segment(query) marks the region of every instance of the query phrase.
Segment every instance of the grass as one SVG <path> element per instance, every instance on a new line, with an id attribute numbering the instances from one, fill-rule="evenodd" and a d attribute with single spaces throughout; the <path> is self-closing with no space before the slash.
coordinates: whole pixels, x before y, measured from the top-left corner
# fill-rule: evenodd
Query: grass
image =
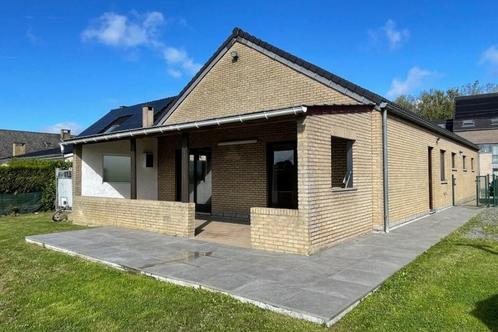
<path id="1" fill-rule="evenodd" d="M 52 223 L 48 214 L 31 215 L 12 217 L 0 217 L 0 330 L 44 330 L 48 331 L 67 330 L 140 330 L 203 331 L 234 330 L 327 331 L 324 327 L 269 312 L 222 295 L 168 284 L 146 277 L 116 270 L 25 243 L 24 237 L 28 235 L 79 229 L 78 226 Z M 424 254 L 394 276 L 331 329 L 338 331 L 460 330 L 473 331 L 498 330 L 498 241 L 478 238 L 469 238 L 468 234 L 496 233 L 498 225 L 498 210 L 488 209 L 485 215 L 477 217 Z M 479 232 L 471 232 L 477 228 Z"/>

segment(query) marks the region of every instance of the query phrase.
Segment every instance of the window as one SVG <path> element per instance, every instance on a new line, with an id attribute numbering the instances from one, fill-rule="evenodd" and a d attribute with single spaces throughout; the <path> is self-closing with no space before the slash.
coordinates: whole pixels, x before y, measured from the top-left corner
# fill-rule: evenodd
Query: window
<path id="1" fill-rule="evenodd" d="M 103 182 L 130 182 L 131 168 L 131 161 L 130 156 L 118 155 L 103 155 Z"/>
<path id="2" fill-rule="evenodd" d="M 475 124 L 474 120 L 463 120 L 462 123 L 462 127 L 474 127 L 475 125 Z"/>
<path id="3" fill-rule="evenodd" d="M 445 163 L 445 152 L 444 150 L 440 150 L 440 175 L 441 181 L 446 181 Z"/>
<path id="4" fill-rule="evenodd" d="M 490 144 L 482 144 L 484 145 L 479 145 L 480 149 L 480 151 L 478 152 L 485 153 L 490 153 L 492 148 Z"/>
<path id="5" fill-rule="evenodd" d="M 107 133 L 112 132 L 118 130 L 121 125 L 129 118 L 132 116 L 128 115 L 125 115 L 127 116 L 122 116 L 117 118 L 105 127 L 104 128 L 104 129 L 99 132 L 101 133 Z"/>
<path id="6" fill-rule="evenodd" d="M 153 166 L 153 153 L 149 152 L 145 152 L 145 167 L 148 168 L 152 168 Z"/>
<path id="7" fill-rule="evenodd" d="M 353 142 L 355 141 L 337 137 L 331 137 L 331 176 L 332 188 L 353 188 Z"/>
<path id="8" fill-rule="evenodd" d="M 457 168 L 456 165 L 456 153 L 452 152 L 454 153 L 451 153 L 451 165 L 452 169 L 456 169 Z"/>
<path id="9" fill-rule="evenodd" d="M 267 151 L 268 155 L 267 159 L 268 165 L 268 206 L 276 208 L 297 209 L 297 151 L 296 142 L 288 142 L 286 143 L 269 143 Z"/>
<path id="10" fill-rule="evenodd" d="M 464 172 L 466 169 L 466 156 L 462 156 L 462 165 Z"/>
<path id="11" fill-rule="evenodd" d="M 498 118 L 492 118 L 491 121 L 491 125 L 493 126 L 497 126 L 498 124 Z"/>
<path id="12" fill-rule="evenodd" d="M 474 158 L 471 158 L 471 170 L 474 171 Z"/>

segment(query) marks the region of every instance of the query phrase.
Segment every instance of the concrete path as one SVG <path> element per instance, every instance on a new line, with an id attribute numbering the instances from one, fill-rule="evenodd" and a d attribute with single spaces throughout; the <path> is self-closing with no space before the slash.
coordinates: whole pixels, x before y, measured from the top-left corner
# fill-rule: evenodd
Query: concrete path
<path id="1" fill-rule="evenodd" d="M 391 275 L 464 223 L 480 210 L 470 208 L 455 207 L 413 222 L 386 234 L 370 234 L 348 241 L 310 257 L 271 253 L 250 249 L 231 247 L 219 244 L 162 235 L 155 233 L 127 229 L 106 227 L 26 237 L 26 241 L 126 270 L 133 270 L 159 279 L 184 285 L 204 288 L 225 293 L 247 302 L 285 314 L 319 323 L 332 324 Z"/>

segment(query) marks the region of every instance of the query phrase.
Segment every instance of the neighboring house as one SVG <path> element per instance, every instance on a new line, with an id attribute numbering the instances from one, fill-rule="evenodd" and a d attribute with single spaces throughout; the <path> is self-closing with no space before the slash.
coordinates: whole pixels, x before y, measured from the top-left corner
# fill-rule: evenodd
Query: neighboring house
<path id="1" fill-rule="evenodd" d="M 26 159 L 30 158 L 43 159 L 62 159 L 70 161 L 72 160 L 72 146 L 67 147 L 63 154 L 61 150 L 60 144 L 64 138 L 67 139 L 71 137 L 69 130 L 62 129 L 60 134 L 47 133 L 12 130 L 6 130 L 0 129 L 0 164 L 7 163 L 14 158 L 19 159 Z"/>
<path id="2" fill-rule="evenodd" d="M 453 131 L 459 135 L 476 144 L 480 147 L 480 151 L 479 155 L 480 161 L 480 175 L 490 175 L 494 174 L 498 175 L 498 93 L 485 94 L 461 97 L 455 98 L 455 106 Z"/>
<path id="3" fill-rule="evenodd" d="M 74 194 L 72 219 L 75 223 L 120 226 L 156 231 L 176 236 L 195 237 L 195 215 L 207 214 L 218 220 L 245 220 L 249 223 L 252 248 L 302 254 L 309 254 L 345 239 L 376 230 L 387 230 L 392 226 L 450 206 L 455 202 L 463 202 L 474 198 L 478 147 L 465 139 L 397 106 L 386 99 L 258 39 L 239 29 L 235 30 L 177 96 L 156 101 L 113 110 L 77 137 L 62 143 L 74 146 L 73 174 Z M 453 188 L 451 179 L 453 175 L 456 180 Z"/>

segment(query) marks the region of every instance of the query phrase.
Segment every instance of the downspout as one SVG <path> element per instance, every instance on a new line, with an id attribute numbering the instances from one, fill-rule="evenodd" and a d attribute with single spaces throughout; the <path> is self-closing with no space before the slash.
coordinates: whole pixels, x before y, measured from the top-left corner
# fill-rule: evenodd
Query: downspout
<path id="1" fill-rule="evenodd" d="M 388 146 L 387 123 L 387 104 L 384 102 L 379 105 L 379 107 L 382 112 L 382 146 L 383 168 L 383 219 L 384 225 L 383 229 L 385 233 L 389 233 L 389 196 L 388 189 L 389 191 L 388 182 Z"/>

